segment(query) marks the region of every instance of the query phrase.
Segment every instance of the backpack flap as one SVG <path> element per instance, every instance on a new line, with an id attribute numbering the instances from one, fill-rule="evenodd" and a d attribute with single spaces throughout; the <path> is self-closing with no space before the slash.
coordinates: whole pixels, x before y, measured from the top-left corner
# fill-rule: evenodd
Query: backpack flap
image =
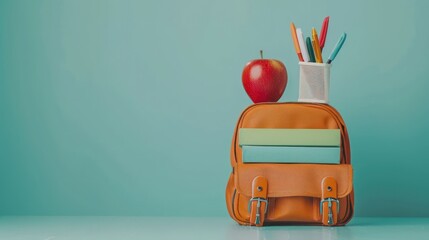
<path id="1" fill-rule="evenodd" d="M 321 184 L 324 177 L 332 177 L 336 180 L 338 188 L 338 197 L 342 198 L 348 195 L 352 189 L 352 166 L 347 164 L 259 164 L 238 164 L 235 176 L 235 181 L 237 192 L 249 198 L 252 194 L 252 182 L 256 177 L 261 176 L 266 177 L 268 184 L 268 190 L 267 195 L 269 198 L 280 197 L 308 197 L 321 198 L 322 194 Z"/>

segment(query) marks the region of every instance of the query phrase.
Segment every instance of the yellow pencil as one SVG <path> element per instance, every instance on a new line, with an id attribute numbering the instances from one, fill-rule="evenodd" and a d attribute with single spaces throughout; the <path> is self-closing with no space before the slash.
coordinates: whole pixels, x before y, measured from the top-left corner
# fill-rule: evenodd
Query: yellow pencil
<path id="1" fill-rule="evenodd" d="M 316 62 L 319 63 L 323 63 L 323 59 L 322 56 L 319 42 L 317 33 L 315 28 L 312 28 L 312 40 L 315 54 Z"/>

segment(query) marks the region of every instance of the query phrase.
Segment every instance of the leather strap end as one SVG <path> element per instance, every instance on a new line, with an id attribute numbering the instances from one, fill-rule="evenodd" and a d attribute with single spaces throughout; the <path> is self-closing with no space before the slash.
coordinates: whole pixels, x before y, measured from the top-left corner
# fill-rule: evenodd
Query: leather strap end
<path id="1" fill-rule="evenodd" d="M 338 220 L 339 207 L 338 194 L 337 181 L 332 177 L 325 177 L 322 181 L 322 190 L 321 207 L 322 221 L 323 225 L 328 226 L 332 226 L 337 224 Z"/>
<path id="2" fill-rule="evenodd" d="M 256 226 L 263 226 L 268 206 L 267 196 L 268 192 L 268 185 L 266 177 L 258 176 L 256 177 L 255 177 L 252 183 L 252 197 L 249 204 L 250 212 L 250 224 Z"/>

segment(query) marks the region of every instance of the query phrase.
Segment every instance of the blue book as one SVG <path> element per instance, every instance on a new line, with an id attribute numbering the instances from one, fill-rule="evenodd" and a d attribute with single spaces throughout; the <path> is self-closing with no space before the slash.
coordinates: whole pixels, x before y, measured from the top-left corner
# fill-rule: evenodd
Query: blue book
<path id="1" fill-rule="evenodd" d="M 244 163 L 311 163 L 334 164 L 340 164 L 340 147 L 313 147 L 291 146 L 242 146 L 242 155 Z"/>

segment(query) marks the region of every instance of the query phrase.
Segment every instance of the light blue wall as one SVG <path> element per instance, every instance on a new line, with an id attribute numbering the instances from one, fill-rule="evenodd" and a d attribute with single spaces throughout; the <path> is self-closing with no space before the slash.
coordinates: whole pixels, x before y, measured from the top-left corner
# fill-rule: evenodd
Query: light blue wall
<path id="1" fill-rule="evenodd" d="M 331 15 L 325 58 L 343 31 L 348 32 L 348 39 L 333 65 L 331 75 L 331 104 L 341 112 L 349 128 L 355 172 L 356 216 L 429 216 L 428 159 L 429 75 L 429 57 L 428 3 L 424 1 L 243 1 L 218 0 L 174 1 L 3 1 L 0 8 L 0 215 L 144 215 L 225 216 L 224 189 L 229 171 L 229 148 L 234 125 L 242 109 L 251 103 L 241 86 L 241 71 L 246 61 L 258 57 L 258 49 L 264 49 L 266 58 L 275 58 L 284 62 L 289 72 L 289 82 L 282 101 L 296 101 L 298 94 L 298 67 L 289 32 L 289 24 L 292 20 L 308 34 L 312 25 L 319 29 L 324 16 Z"/>

